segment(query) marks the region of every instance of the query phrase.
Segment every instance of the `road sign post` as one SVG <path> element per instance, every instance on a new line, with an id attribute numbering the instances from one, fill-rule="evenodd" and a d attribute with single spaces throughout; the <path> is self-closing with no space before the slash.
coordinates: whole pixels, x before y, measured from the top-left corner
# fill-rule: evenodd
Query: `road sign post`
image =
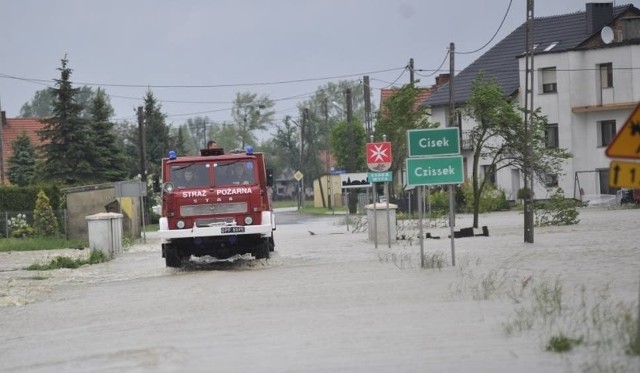
<path id="1" fill-rule="evenodd" d="M 461 184 L 463 181 L 463 163 L 462 156 L 456 156 L 433 157 L 425 158 L 406 158 L 407 181 L 407 185 L 414 186 L 426 185 L 429 186 L 434 185 Z"/>
<path id="2" fill-rule="evenodd" d="M 459 129 L 456 127 L 451 127 L 447 128 L 407 130 L 407 135 L 408 153 L 409 157 L 439 156 L 448 155 L 460 155 Z"/>
<path id="3" fill-rule="evenodd" d="M 460 151 L 459 129 L 455 126 L 445 128 L 407 130 L 407 142 L 409 158 L 406 159 L 407 181 L 407 186 L 418 186 L 422 188 L 426 185 L 449 185 L 449 219 L 452 260 L 452 266 L 455 266 L 455 251 L 454 234 L 455 218 L 453 185 L 462 183 L 464 179 L 463 172 L 463 161 Z M 421 232 L 420 244 L 421 252 L 421 267 L 424 267 L 424 239 Z M 422 214 L 420 212 L 419 223 L 422 228 Z"/>

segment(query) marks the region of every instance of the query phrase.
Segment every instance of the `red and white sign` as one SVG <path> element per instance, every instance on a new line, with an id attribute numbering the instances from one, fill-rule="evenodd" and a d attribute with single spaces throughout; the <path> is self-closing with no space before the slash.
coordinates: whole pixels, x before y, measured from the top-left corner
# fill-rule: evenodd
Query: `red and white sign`
<path id="1" fill-rule="evenodd" d="M 391 166 L 392 162 L 391 143 L 389 142 L 379 142 L 377 143 L 366 143 L 366 150 L 367 162 L 368 168 L 372 171 L 387 171 Z"/>

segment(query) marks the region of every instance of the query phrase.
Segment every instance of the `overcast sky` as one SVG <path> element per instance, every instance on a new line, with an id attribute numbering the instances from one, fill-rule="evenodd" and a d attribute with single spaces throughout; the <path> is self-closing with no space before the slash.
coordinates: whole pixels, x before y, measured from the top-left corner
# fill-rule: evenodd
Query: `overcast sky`
<path id="1" fill-rule="evenodd" d="M 444 63 L 442 72 L 448 72 L 450 62 L 444 61 L 450 41 L 455 43 L 457 52 L 474 51 L 489 42 L 498 29 L 506 11 L 510 7 L 506 20 L 489 46 L 477 53 L 456 55 L 456 69 L 462 69 L 525 21 L 526 0 L 248 0 L 54 0 L 2 0 L 0 4 L 2 43 L 0 50 L 0 101 L 9 118 L 17 116 L 21 106 L 46 85 L 33 79 L 50 81 L 59 77 L 60 60 L 66 55 L 73 70 L 72 80 L 76 86 L 90 83 L 102 86 L 110 96 L 116 119 L 135 119 L 134 113 L 148 86 L 161 102 L 169 123 L 180 124 L 190 117 L 207 115 L 215 122 L 230 121 L 230 108 L 236 92 L 247 91 L 264 94 L 277 101 L 275 118 L 279 121 L 286 115 L 297 116 L 296 103 L 305 99 L 327 82 L 342 79 L 360 79 L 364 75 L 370 75 L 374 103 L 379 106 L 380 88 L 408 83 L 408 73 L 400 76 L 410 57 L 414 59 L 420 85 L 432 85 L 436 74 L 432 72 Z M 535 17 L 570 13 L 585 10 L 585 0 L 535 0 Z M 616 5 L 632 3 L 639 7 L 640 0 L 616 1 Z M 224 87 L 194 88 L 202 85 L 228 85 Z M 304 82 L 273 84 L 248 84 L 296 81 Z M 191 87 L 162 89 L 161 85 Z M 139 87 L 117 87 L 108 85 L 135 85 Z"/>

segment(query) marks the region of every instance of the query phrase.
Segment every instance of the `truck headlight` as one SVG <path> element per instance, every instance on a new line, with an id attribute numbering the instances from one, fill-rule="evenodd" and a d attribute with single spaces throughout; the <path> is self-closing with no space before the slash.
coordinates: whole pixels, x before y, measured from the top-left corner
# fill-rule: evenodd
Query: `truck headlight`
<path id="1" fill-rule="evenodd" d="M 253 222 L 253 218 L 250 216 L 246 216 L 244 219 L 245 226 L 246 225 L 251 225 Z"/>
<path id="2" fill-rule="evenodd" d="M 169 193 L 171 193 L 174 189 L 175 188 L 174 184 L 170 182 L 166 182 L 165 184 L 164 182 L 163 188 L 164 192 Z"/>
<path id="3" fill-rule="evenodd" d="M 178 220 L 176 224 L 177 228 L 179 229 L 183 229 L 185 226 L 185 222 L 182 220 Z"/>

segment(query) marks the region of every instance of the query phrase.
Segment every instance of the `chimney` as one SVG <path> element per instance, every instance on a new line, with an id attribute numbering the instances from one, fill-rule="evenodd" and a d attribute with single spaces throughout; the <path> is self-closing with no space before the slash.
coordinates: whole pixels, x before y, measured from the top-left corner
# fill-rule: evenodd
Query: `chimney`
<path id="1" fill-rule="evenodd" d="M 3 111 L 0 111 L 0 116 L 1 122 L 0 122 L 2 125 L 6 125 L 6 113 L 3 109 Z"/>
<path id="2" fill-rule="evenodd" d="M 447 73 L 442 73 L 444 74 L 439 74 L 435 79 L 436 85 L 437 87 L 441 86 L 449 81 L 449 74 Z"/>
<path id="3" fill-rule="evenodd" d="M 586 31 L 587 35 L 591 35 L 597 32 L 609 21 L 613 18 L 613 7 L 612 3 L 586 3 Z"/>

